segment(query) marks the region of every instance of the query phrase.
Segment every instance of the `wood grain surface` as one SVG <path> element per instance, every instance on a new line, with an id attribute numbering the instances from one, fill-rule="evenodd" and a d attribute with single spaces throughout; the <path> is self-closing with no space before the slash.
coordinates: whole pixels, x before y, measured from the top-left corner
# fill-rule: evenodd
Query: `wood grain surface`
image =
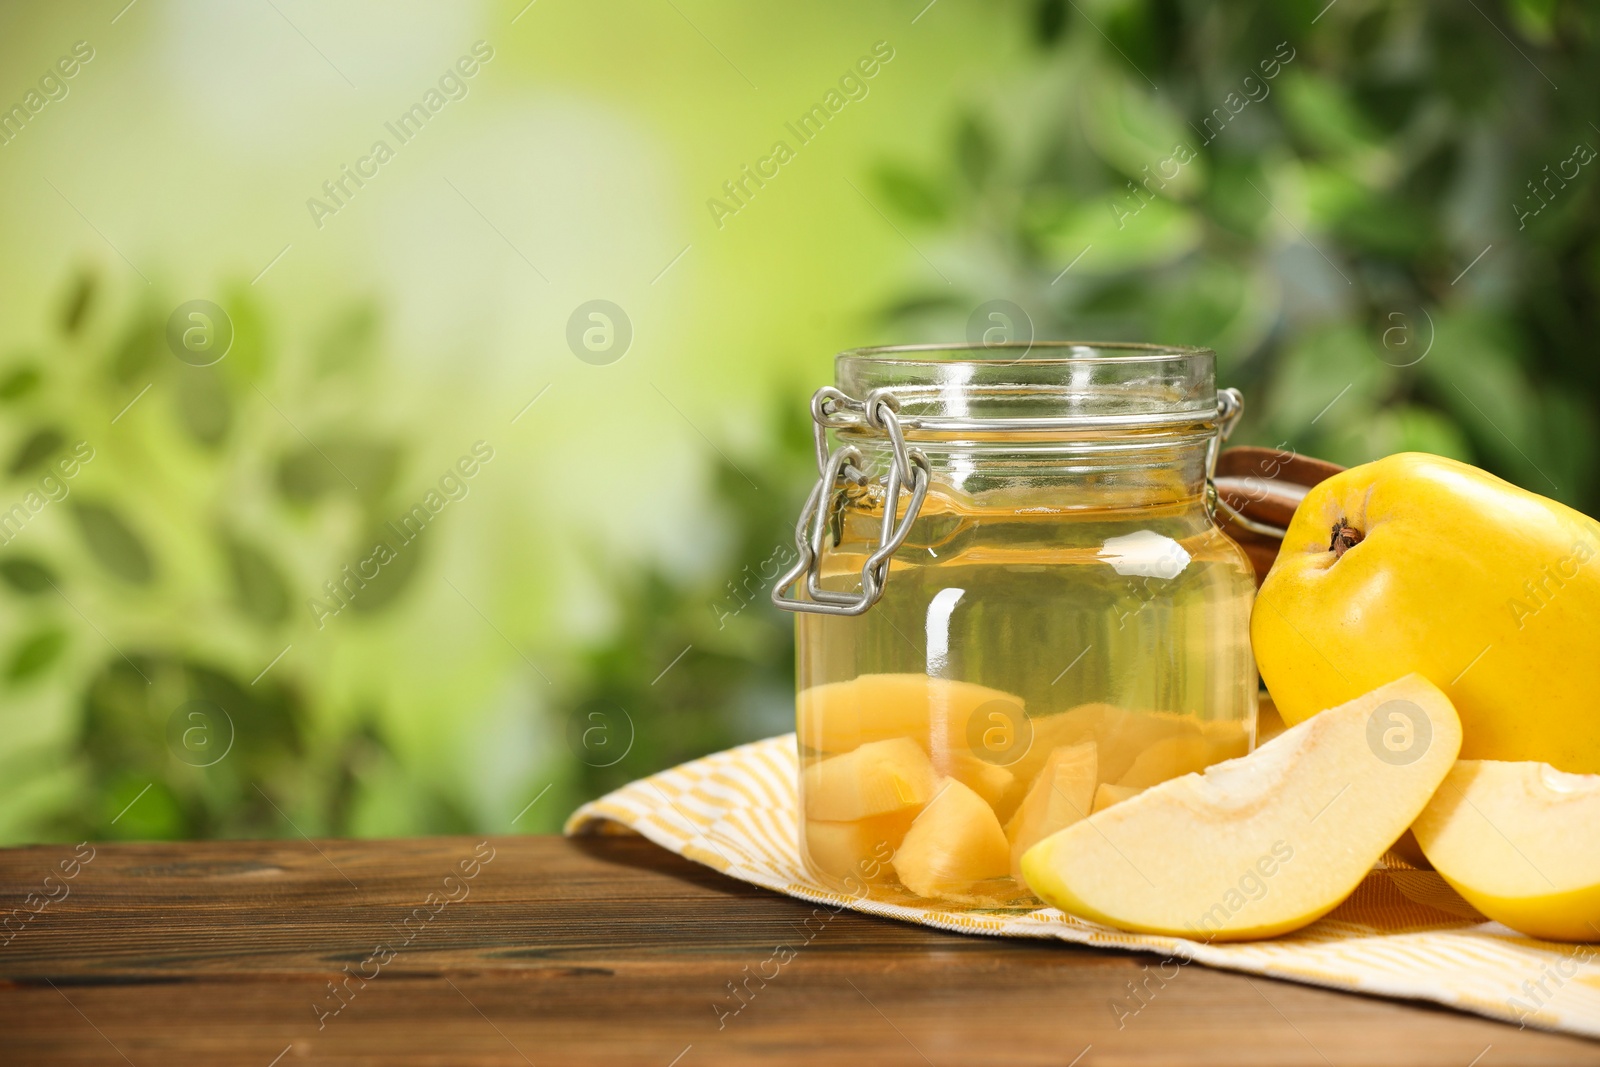
<path id="1" fill-rule="evenodd" d="M 177 1065 L 410 1064 L 635 1064 L 664 1067 L 743 1063 L 990 1064 L 1449 1065 L 1600 1064 L 1600 1044 L 1490 1022 L 1428 1006 L 1380 1000 L 1075 946 L 958 936 L 845 912 L 836 914 L 732 881 L 635 838 L 505 837 L 386 841 L 286 841 L 31 847 L 0 852 L 0 897 L 19 910 L 0 939 L 0 1063 Z"/>

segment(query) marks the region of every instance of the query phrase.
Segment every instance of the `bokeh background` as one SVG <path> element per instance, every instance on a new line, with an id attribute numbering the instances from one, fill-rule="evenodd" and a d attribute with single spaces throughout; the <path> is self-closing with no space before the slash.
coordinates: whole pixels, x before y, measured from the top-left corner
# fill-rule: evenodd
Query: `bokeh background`
<path id="1" fill-rule="evenodd" d="M 763 601 L 810 477 L 805 397 L 830 378 L 832 352 L 865 343 L 963 338 L 973 328 L 1208 345 L 1249 404 L 1238 439 L 1354 463 L 1406 448 L 1453 455 L 1595 513 L 1600 141 L 1600 13 L 1574 0 L 1204 2 L 1197 0 L 923 0 L 777 5 L 701 0 L 313 3 L 308 0 L 112 0 L 5 6 L 0 15 L 0 372 L 0 840 L 553 830 L 579 800 L 687 757 L 789 728 L 791 623 Z M 388 527 L 420 506 L 427 524 L 408 541 Z M 333 600 L 348 565 L 379 576 Z M 826 121 L 796 135 L 815 104 Z"/>

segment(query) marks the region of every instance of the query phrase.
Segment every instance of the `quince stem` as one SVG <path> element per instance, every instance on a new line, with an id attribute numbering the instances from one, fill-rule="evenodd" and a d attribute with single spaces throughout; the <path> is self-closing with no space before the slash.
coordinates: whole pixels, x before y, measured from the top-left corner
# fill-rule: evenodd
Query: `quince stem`
<path id="1" fill-rule="evenodd" d="M 1341 559 L 1345 552 L 1361 542 L 1364 537 L 1363 531 L 1349 524 L 1346 517 L 1341 517 L 1339 521 L 1333 524 L 1329 549 L 1335 554 L 1335 561 Z"/>

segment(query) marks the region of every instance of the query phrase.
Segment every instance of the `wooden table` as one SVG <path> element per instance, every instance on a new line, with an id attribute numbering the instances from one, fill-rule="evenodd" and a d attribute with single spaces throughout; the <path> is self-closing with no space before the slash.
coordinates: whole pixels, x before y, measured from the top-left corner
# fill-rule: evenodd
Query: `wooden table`
<path id="1" fill-rule="evenodd" d="M 1525 1030 L 1435 1008 L 1384 1001 L 1189 966 L 1163 968 L 1160 959 L 1060 945 L 957 936 L 844 912 L 835 915 L 719 876 L 639 839 L 514 837 L 390 841 L 286 841 L 119 845 L 84 847 L 43 846 L 0 852 L 2 899 L 40 911 L 0 948 L 0 1064 L 193 1064 L 291 1067 L 294 1063 L 567 1065 L 596 1063 L 689 1067 L 718 1063 L 963 1064 L 1409 1064 L 1600 1064 L 1600 1044 Z M 1111 1010 L 1114 997 L 1129 1003 L 1129 981 L 1148 990 L 1137 1014 Z"/>

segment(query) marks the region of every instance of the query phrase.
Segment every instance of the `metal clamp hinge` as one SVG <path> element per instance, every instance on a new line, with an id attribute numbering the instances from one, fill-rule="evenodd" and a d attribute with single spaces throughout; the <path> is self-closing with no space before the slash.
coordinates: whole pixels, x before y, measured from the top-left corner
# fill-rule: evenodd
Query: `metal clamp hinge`
<path id="1" fill-rule="evenodd" d="M 882 596 L 892 556 L 903 545 L 926 497 L 931 480 L 931 466 L 922 451 L 907 447 L 897 416 L 899 402 L 888 392 L 877 389 L 859 402 L 833 387 L 824 387 L 812 395 L 811 408 L 820 479 L 809 496 L 794 530 L 798 560 L 778 581 L 772 592 L 773 603 L 784 610 L 843 616 L 863 615 Z M 826 540 L 845 502 L 847 487 L 868 485 L 861 452 L 851 444 L 828 450 L 827 429 L 862 425 L 883 432 L 891 442 L 892 460 L 884 482 L 882 524 L 876 550 L 869 555 L 861 568 L 859 592 L 829 590 L 822 587 L 821 562 Z M 902 490 L 909 485 L 911 494 L 903 516 L 897 518 Z M 784 595 L 804 576 L 804 597 Z"/>

